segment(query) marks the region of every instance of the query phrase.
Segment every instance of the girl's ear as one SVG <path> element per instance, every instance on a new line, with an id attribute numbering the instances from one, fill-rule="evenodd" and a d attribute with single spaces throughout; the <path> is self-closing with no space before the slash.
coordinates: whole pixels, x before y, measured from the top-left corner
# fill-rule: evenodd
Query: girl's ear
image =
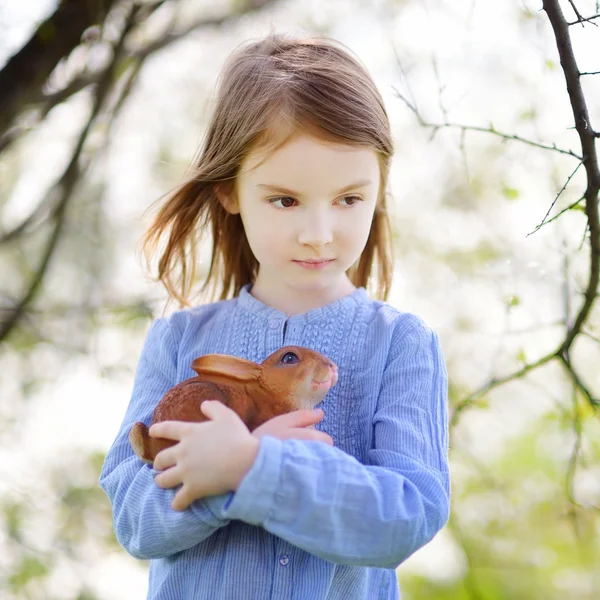
<path id="1" fill-rule="evenodd" d="M 214 189 L 215 193 L 220 203 L 226 211 L 231 214 L 238 214 L 240 212 L 234 185 L 228 182 L 224 183 L 216 183 Z"/>
<path id="2" fill-rule="evenodd" d="M 215 354 L 209 354 L 196 359 L 192 363 L 191 367 L 200 377 L 205 376 L 213 381 L 220 381 L 224 383 L 231 383 L 232 381 L 249 382 L 257 379 L 262 371 L 261 367 L 256 363 L 232 356 Z"/>

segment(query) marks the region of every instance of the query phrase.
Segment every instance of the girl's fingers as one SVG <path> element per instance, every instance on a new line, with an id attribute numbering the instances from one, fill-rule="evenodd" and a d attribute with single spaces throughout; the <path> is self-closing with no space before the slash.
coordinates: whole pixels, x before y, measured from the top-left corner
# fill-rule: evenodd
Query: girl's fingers
<path id="1" fill-rule="evenodd" d="M 313 409 L 311 410 L 300 410 L 290 413 L 295 416 L 295 420 L 293 426 L 299 427 L 303 427 L 313 425 L 323 420 L 324 415 L 324 411 L 321 409 Z"/>
<path id="2" fill-rule="evenodd" d="M 158 437 L 180 441 L 183 431 L 184 432 L 188 425 L 187 423 L 179 421 L 163 421 L 151 426 L 148 433 L 152 437 Z"/>
<path id="3" fill-rule="evenodd" d="M 276 422 L 278 427 L 306 427 L 317 423 L 322 420 L 324 414 L 321 409 L 309 410 L 305 410 L 303 409 L 284 414 L 271 419 L 271 421 L 274 425 Z"/>
<path id="4" fill-rule="evenodd" d="M 182 483 L 182 478 L 178 468 L 176 466 L 162 472 L 155 477 L 154 481 L 158 487 L 165 489 L 174 487 Z"/>
<path id="5" fill-rule="evenodd" d="M 178 511 L 183 511 L 192 503 L 194 499 L 189 487 L 184 485 L 177 493 L 174 498 L 171 504 L 171 509 Z"/>
<path id="6" fill-rule="evenodd" d="M 161 471 L 169 468 L 175 465 L 177 461 L 176 460 L 175 451 L 176 446 L 172 446 L 161 451 L 157 454 L 154 460 L 153 464 L 153 468 L 158 471 Z"/>
<path id="7" fill-rule="evenodd" d="M 221 402 L 216 400 L 206 400 L 201 403 L 200 408 L 203 414 L 212 420 L 219 417 L 228 416 L 232 413 L 235 414 L 234 411 Z"/>
<path id="8" fill-rule="evenodd" d="M 293 427 L 282 431 L 280 435 L 274 436 L 280 439 L 288 439 L 312 441 L 317 441 L 326 443 L 329 445 L 333 446 L 333 439 L 327 433 L 315 430 L 303 428 L 294 429 Z"/>
<path id="9" fill-rule="evenodd" d="M 313 435 L 310 439 L 317 441 L 323 442 L 329 445 L 333 446 L 333 441 L 332 437 L 327 434 L 323 432 L 317 431 L 312 431 Z"/>

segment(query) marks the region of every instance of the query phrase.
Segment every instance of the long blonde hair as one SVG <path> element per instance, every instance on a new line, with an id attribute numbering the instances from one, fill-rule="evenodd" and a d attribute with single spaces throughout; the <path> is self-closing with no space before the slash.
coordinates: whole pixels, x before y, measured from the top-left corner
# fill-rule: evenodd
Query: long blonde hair
<path id="1" fill-rule="evenodd" d="M 386 203 L 388 173 L 393 150 L 389 121 L 381 96 L 367 71 L 339 42 L 325 37 L 294 38 L 286 35 L 272 34 L 262 40 L 243 44 L 230 55 L 220 75 L 214 110 L 202 146 L 186 180 L 165 197 L 152 223 L 142 238 L 142 246 L 148 266 L 162 240 L 166 241 L 158 262 L 158 278 L 181 307 L 189 304 L 189 297 L 196 280 L 198 244 L 209 230 L 212 235 L 212 253 L 210 266 L 201 290 L 211 287 L 213 298 L 227 299 L 238 294 L 243 285 L 253 282 L 258 272 L 258 264 L 250 249 L 240 216 L 226 212 L 217 195 L 218 189 L 233 183 L 243 161 L 250 151 L 282 140 L 281 131 L 305 131 L 331 142 L 369 147 L 378 154 L 381 175 L 378 199 L 367 243 L 358 262 L 347 273 L 354 285 L 372 288 L 376 297 L 385 300 L 390 290 L 393 265 L 392 234 Z"/>

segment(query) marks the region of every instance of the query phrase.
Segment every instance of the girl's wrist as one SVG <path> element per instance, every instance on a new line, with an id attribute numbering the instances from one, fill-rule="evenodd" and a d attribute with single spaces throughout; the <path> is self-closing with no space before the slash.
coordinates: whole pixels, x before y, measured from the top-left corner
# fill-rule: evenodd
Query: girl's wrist
<path id="1" fill-rule="evenodd" d="M 236 461 L 233 468 L 232 489 L 236 492 L 243 479 L 253 466 L 257 456 L 260 444 L 260 440 L 250 434 L 249 434 L 240 445 L 238 450 L 235 454 Z"/>

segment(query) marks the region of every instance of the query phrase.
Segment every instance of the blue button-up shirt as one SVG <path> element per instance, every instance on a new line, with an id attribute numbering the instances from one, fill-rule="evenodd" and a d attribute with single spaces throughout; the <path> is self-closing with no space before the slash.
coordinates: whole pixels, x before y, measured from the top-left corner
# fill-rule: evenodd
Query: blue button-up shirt
<path id="1" fill-rule="evenodd" d="M 106 457 L 99 482 L 111 501 L 116 537 L 131 556 L 150 560 L 148 600 L 394 600 L 400 598 L 395 568 L 440 531 L 449 516 L 449 491 L 446 369 L 437 336 L 420 318 L 369 298 L 363 288 L 324 307 L 289 317 L 253 298 L 247 285 L 236 298 L 179 311 L 153 322 L 140 357 L 130 402 L 117 436 Z M 256 461 L 235 493 L 199 499 L 181 513 L 169 507 L 177 489 L 160 489 L 154 482 L 155 470 L 135 457 L 128 441 L 128 432 L 136 420 L 149 424 L 155 406 L 165 392 L 179 382 L 196 374 L 189 368 L 194 358 L 209 353 L 232 354 L 258 363 L 283 345 L 307 346 L 327 356 L 338 365 L 339 379 L 320 405 L 326 416 L 316 427 L 332 435 L 334 446 L 313 442 L 262 437 Z"/>

